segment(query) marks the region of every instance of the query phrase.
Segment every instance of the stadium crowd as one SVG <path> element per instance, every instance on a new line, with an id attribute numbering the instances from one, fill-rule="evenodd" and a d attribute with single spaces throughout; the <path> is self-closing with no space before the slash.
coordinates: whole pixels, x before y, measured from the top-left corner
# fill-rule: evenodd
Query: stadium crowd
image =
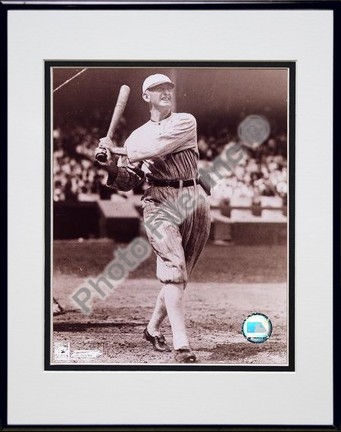
<path id="1" fill-rule="evenodd" d="M 110 199 L 112 194 L 117 193 L 105 186 L 107 173 L 93 162 L 94 149 L 101 135 L 99 128 L 88 125 L 83 126 L 63 125 L 54 129 L 53 134 L 54 141 L 53 156 L 54 189 L 53 196 L 55 201 L 88 201 L 100 199 Z M 280 197 L 285 205 L 287 194 L 287 139 L 283 132 L 270 137 L 261 145 L 254 148 L 243 146 L 245 156 L 233 171 L 225 170 L 213 192 L 213 196 L 218 199 L 230 200 L 234 197 L 248 197 L 254 202 L 265 196 L 270 197 Z M 214 134 L 198 134 L 198 145 L 200 156 L 200 163 L 199 167 L 208 169 L 213 166 L 213 161 L 228 147 L 239 140 L 235 137 L 231 137 L 228 129 L 224 128 Z M 128 133 L 124 118 L 115 138 L 118 143 L 122 143 Z M 146 186 L 142 185 L 133 193 L 142 193 Z"/>

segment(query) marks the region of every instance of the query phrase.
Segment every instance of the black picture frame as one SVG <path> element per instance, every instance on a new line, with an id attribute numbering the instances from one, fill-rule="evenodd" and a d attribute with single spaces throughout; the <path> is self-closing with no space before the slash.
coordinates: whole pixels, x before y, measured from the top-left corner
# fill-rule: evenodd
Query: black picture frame
<path id="1" fill-rule="evenodd" d="M 320 425 L 301 425 L 297 426 L 287 425 L 211 425 L 207 426 L 191 425 L 126 425 L 122 426 L 116 425 L 101 426 L 97 425 L 82 426 L 70 425 L 16 425 L 8 424 L 7 413 L 7 350 L 2 352 L 1 360 L 1 428 L 6 431 L 23 430 L 59 430 L 63 431 L 72 430 L 103 431 L 115 430 L 130 431 L 182 430 L 213 431 L 240 431 L 259 430 L 280 431 L 299 430 L 310 431 L 317 430 L 322 431 L 341 430 L 340 399 L 340 371 L 337 350 L 339 339 L 337 329 L 341 326 L 340 312 L 341 301 L 340 292 L 340 246 L 341 242 L 340 223 L 340 154 L 339 143 L 341 138 L 339 117 L 340 111 L 340 84 L 337 78 L 340 74 L 340 18 L 341 10 L 340 3 L 335 1 L 319 1 L 261 2 L 239 3 L 219 2 L 190 4 L 192 2 L 165 4 L 147 4 L 141 3 L 133 5 L 128 3 L 118 5 L 113 3 L 97 5 L 89 5 L 86 1 L 82 4 L 78 3 L 53 5 L 42 2 L 38 4 L 19 4 L 8 0 L 0 5 L 0 27 L 2 36 L 1 51 L 2 60 L 7 63 L 8 54 L 7 45 L 7 14 L 9 10 L 34 10 L 41 9 L 72 10 L 95 9 L 100 10 L 113 9 L 176 9 L 193 10 L 197 9 L 216 10 L 222 9 L 239 10 L 269 10 L 273 9 L 290 10 L 329 10 L 334 12 L 334 107 L 333 118 L 334 132 L 333 161 L 334 179 L 333 194 L 334 202 L 333 225 L 334 240 L 333 251 L 333 324 L 334 328 L 333 339 L 333 359 L 334 363 L 333 376 L 333 411 L 334 415 L 333 424 L 328 426 Z M 3 78 L 0 82 L 1 90 L 3 96 L 1 106 L 2 111 L 1 126 L 3 141 L 8 143 L 7 128 L 7 72 L 4 68 Z M 1 330 L 2 346 L 7 347 L 8 336 L 7 315 L 7 306 L 8 293 L 4 288 L 1 292 L 2 307 L 1 320 Z M 10 200 L 6 187 L 7 180 L 6 147 L 5 153 L 1 159 L 2 167 L 1 171 L 3 178 L 1 184 L 3 188 L 3 196 Z M 7 287 L 7 269 L 5 265 L 1 274 L 3 287 Z M 7 238 L 7 219 L 5 214 L 5 222 L 3 226 L 3 239 Z M 7 256 L 7 243 L 3 242 L 4 255 Z"/>

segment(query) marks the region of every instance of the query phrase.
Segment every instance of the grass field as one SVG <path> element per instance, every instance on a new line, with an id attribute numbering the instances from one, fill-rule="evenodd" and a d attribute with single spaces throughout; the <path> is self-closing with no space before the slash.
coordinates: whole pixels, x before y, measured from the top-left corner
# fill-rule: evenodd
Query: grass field
<path id="1" fill-rule="evenodd" d="M 186 291 L 187 319 L 188 331 L 192 347 L 198 355 L 200 363 L 237 365 L 264 364 L 285 365 L 287 361 L 287 267 L 286 248 L 282 246 L 219 246 L 208 243 L 194 271 Z M 153 255 L 129 275 L 128 279 L 104 301 L 97 296 L 93 304 L 93 313 L 89 316 L 82 314 L 70 300 L 70 295 L 89 277 L 97 277 L 113 257 L 113 252 L 118 245 L 109 240 L 90 240 L 86 241 L 55 241 L 53 247 L 53 295 L 65 309 L 66 313 L 54 317 L 53 343 L 55 348 L 68 346 L 71 354 L 67 361 L 54 358 L 54 363 L 101 363 L 106 364 L 129 363 L 173 363 L 172 353 L 158 353 L 152 350 L 151 345 L 142 339 L 142 332 L 150 316 L 160 285 L 155 278 L 155 256 Z M 270 339 L 262 344 L 253 344 L 245 340 L 241 332 L 241 325 L 246 316 L 254 311 L 266 313 L 273 323 L 273 333 Z M 167 339 L 171 344 L 171 333 L 167 318 L 162 328 Z"/>

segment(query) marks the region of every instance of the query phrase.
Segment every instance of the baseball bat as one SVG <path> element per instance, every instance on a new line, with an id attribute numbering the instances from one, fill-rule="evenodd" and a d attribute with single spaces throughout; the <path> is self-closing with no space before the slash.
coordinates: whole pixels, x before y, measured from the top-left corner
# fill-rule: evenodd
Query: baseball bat
<path id="1" fill-rule="evenodd" d="M 130 88 L 126 85 L 122 85 L 120 89 L 116 104 L 113 113 L 108 131 L 106 136 L 112 140 L 113 137 L 118 124 L 121 118 L 127 103 L 130 92 Z M 102 152 L 98 152 L 95 157 L 101 162 L 105 162 L 107 158 L 106 150 Z"/>

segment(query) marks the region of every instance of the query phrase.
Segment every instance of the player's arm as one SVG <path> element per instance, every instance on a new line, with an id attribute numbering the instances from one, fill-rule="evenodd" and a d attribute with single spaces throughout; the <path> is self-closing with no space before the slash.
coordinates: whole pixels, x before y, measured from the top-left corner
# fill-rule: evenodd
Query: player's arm
<path id="1" fill-rule="evenodd" d="M 136 187 L 143 181 L 144 177 L 144 173 L 139 167 L 125 166 L 120 167 L 115 164 L 111 164 L 108 168 L 108 177 L 106 185 L 110 188 L 117 189 L 123 191 L 128 191 Z"/>
<path id="2" fill-rule="evenodd" d="M 126 144 L 127 154 L 130 161 L 132 162 L 163 157 L 171 153 L 189 148 L 196 148 L 196 126 L 197 128 L 195 117 L 189 114 L 184 114 L 177 119 L 177 121 L 172 128 L 161 135 L 149 138 L 145 145 L 136 145 L 134 139 L 127 139 Z"/>
<path id="3" fill-rule="evenodd" d="M 123 191 L 128 191 L 135 188 L 144 178 L 144 174 L 139 166 L 134 166 L 130 164 L 126 164 L 125 158 L 124 156 L 118 157 L 117 154 L 112 152 L 113 147 L 121 150 L 125 148 L 114 147 L 110 139 L 106 137 L 100 140 L 99 147 L 96 149 L 106 149 L 107 153 L 107 160 L 104 162 L 97 162 L 108 171 L 108 176 L 106 185 L 110 188 L 117 189 Z"/>
<path id="4" fill-rule="evenodd" d="M 106 136 L 100 139 L 98 147 L 95 150 L 95 155 L 97 150 L 103 150 L 103 149 L 107 151 L 107 158 L 110 158 L 115 159 L 115 157 L 120 156 L 126 156 L 127 154 L 127 149 L 124 147 L 119 147 L 115 146 L 110 138 Z M 105 161 L 104 163 L 101 163 L 97 158 L 97 161 L 101 164 L 105 165 Z"/>

